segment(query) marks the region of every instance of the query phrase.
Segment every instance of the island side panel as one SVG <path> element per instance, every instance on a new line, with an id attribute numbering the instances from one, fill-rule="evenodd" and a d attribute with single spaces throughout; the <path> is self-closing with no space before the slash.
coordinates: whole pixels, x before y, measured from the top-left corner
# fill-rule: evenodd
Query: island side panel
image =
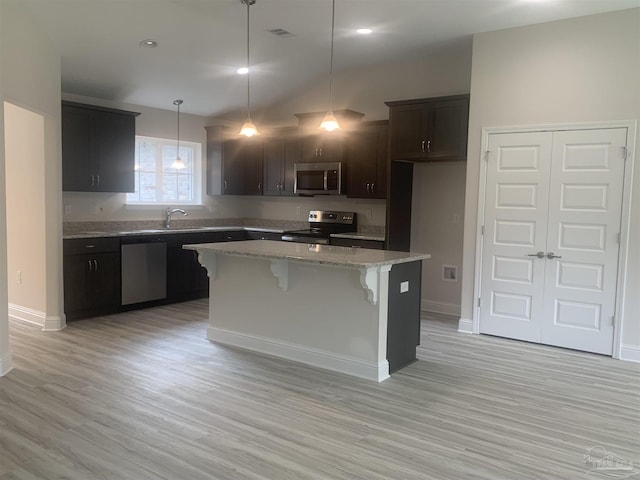
<path id="1" fill-rule="evenodd" d="M 383 300 L 372 306 L 361 283 L 359 269 L 344 267 L 288 262 L 288 287 L 282 291 L 279 279 L 273 275 L 271 260 L 257 258 L 216 254 L 201 251 L 201 260 L 204 265 L 215 264 L 216 275 L 210 282 L 210 313 L 207 337 L 212 341 L 254 350 L 353 375 L 378 381 L 388 378 L 388 363 L 386 359 L 387 297 L 388 272 L 380 272 L 379 295 Z"/>
<path id="2" fill-rule="evenodd" d="M 388 316 L 387 357 L 389 364 L 389 371 L 392 373 L 407 365 L 416 361 L 416 349 L 420 342 L 420 317 L 422 261 L 415 261 L 393 265 L 389 275 Z"/>

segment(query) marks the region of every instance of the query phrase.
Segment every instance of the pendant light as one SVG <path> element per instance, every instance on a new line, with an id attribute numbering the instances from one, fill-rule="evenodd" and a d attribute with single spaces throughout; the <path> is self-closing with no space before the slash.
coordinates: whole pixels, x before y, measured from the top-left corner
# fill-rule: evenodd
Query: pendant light
<path id="1" fill-rule="evenodd" d="M 246 75 L 247 77 L 247 118 L 240 131 L 240 135 L 243 135 L 247 137 L 251 137 L 259 134 L 255 126 L 251 120 L 250 113 L 250 55 L 249 57 L 250 50 L 250 6 L 254 4 L 256 0 L 241 0 L 242 4 L 246 5 L 247 9 L 247 61 L 246 65 L 247 71 Z"/>
<path id="2" fill-rule="evenodd" d="M 333 66 L 334 37 L 335 15 L 335 0 L 332 0 L 332 13 L 331 36 L 330 63 L 329 86 L 329 109 L 319 127 L 329 132 L 340 128 L 332 109 L 332 88 Z"/>
<path id="3" fill-rule="evenodd" d="M 186 168 L 186 166 L 180 157 L 179 149 L 180 147 L 180 106 L 184 101 L 180 99 L 173 100 L 173 104 L 177 106 L 177 141 L 176 154 L 176 158 L 170 167 L 178 170 Z"/>

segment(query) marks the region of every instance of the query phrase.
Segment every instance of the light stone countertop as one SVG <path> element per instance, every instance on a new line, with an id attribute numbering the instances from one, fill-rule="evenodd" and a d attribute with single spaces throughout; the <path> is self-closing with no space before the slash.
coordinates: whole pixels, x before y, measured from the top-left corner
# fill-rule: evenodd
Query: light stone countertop
<path id="1" fill-rule="evenodd" d="M 87 231 L 63 235 L 64 239 L 98 238 L 105 237 L 117 237 L 143 235 L 174 234 L 225 231 L 234 231 L 241 230 L 258 232 L 283 233 L 284 229 L 269 228 L 261 227 L 233 226 L 211 226 L 207 227 L 198 227 L 176 228 L 147 229 L 116 231 Z"/>
<path id="2" fill-rule="evenodd" d="M 256 240 L 249 242 L 242 241 L 188 245 L 184 245 L 183 249 L 195 250 L 203 253 L 207 252 L 233 256 L 242 256 L 273 260 L 284 260 L 305 263 L 331 265 L 352 268 L 367 268 L 411 262 L 431 258 L 430 254 L 411 252 L 404 252 L 324 245 L 309 244 L 264 240 Z"/>

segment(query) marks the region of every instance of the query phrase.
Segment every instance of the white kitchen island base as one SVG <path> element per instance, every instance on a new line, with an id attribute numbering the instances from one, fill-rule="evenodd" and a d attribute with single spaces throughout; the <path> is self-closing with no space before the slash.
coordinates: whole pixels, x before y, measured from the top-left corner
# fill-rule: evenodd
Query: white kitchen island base
<path id="1" fill-rule="evenodd" d="M 373 260 L 380 260 L 380 251 L 265 241 L 252 241 L 187 246 L 198 251 L 200 261 L 207 269 L 210 279 L 209 320 L 207 336 L 211 341 L 264 353 L 371 380 L 381 381 L 389 377 L 387 354 L 389 307 L 389 273 L 395 265 L 413 260 L 420 271 L 420 260 L 429 256 L 405 254 L 402 260 L 393 255 L 393 260 L 364 262 L 363 254 L 378 252 Z M 417 324 L 419 329 L 419 275 L 416 283 L 415 278 L 405 281 L 407 291 L 417 303 Z"/>

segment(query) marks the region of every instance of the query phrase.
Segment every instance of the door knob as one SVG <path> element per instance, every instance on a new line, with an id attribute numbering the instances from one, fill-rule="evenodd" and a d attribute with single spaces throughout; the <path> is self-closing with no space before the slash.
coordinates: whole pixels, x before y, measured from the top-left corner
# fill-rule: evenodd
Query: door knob
<path id="1" fill-rule="evenodd" d="M 548 252 L 546 256 L 547 256 L 548 259 L 561 258 L 562 258 L 562 256 L 556 255 L 555 256 L 554 252 Z"/>
<path id="2" fill-rule="evenodd" d="M 529 254 L 526 256 L 538 257 L 536 258 L 541 258 L 541 259 L 545 257 L 545 253 L 542 251 L 538 251 L 537 253 L 533 254 Z"/>

